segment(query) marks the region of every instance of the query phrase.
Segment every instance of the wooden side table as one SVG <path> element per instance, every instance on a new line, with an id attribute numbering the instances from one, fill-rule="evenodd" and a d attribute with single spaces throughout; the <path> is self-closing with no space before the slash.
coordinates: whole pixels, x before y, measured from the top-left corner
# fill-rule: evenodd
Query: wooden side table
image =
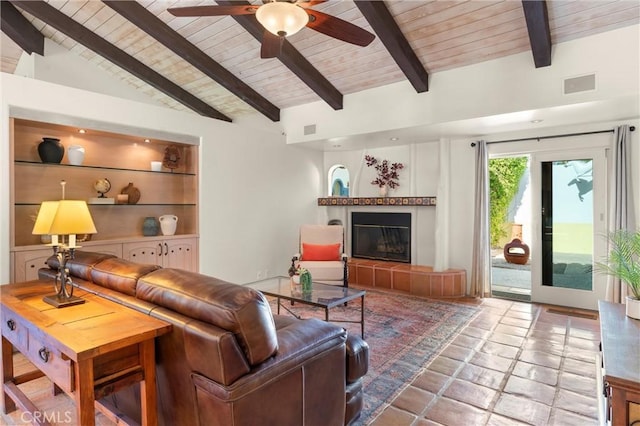
<path id="1" fill-rule="evenodd" d="M 624 305 L 610 302 L 599 301 L 599 313 L 601 332 L 601 344 L 604 373 L 603 381 L 607 399 L 606 404 L 607 420 L 610 420 L 612 426 L 626 426 L 637 423 L 640 419 L 640 320 L 636 320 L 626 316 Z"/>
<path id="2" fill-rule="evenodd" d="M 94 295 L 76 289 L 76 294 L 86 300 L 84 304 L 57 309 L 42 301 L 43 296 L 52 293 L 53 287 L 51 281 L 33 281 L 23 283 L 0 286 L 2 346 L 2 386 L 0 400 L 4 413 L 13 412 L 17 406 L 25 412 L 36 413 L 37 408 L 16 385 L 47 375 L 54 384 L 72 397 L 75 401 L 78 424 L 85 426 L 94 425 L 96 407 L 111 419 L 120 420 L 99 399 L 128 386 L 139 384 L 141 396 L 141 420 L 144 425 L 157 425 L 154 338 L 170 331 L 172 325 Z M 13 351 L 14 347 L 27 357 L 38 370 L 15 378 L 13 367 Z"/>

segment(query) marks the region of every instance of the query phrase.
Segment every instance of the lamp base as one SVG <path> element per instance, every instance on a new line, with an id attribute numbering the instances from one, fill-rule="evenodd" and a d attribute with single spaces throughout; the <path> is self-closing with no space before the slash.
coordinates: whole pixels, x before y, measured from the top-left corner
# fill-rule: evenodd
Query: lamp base
<path id="1" fill-rule="evenodd" d="M 61 308 L 85 303 L 85 300 L 79 297 L 74 296 L 66 297 L 62 296 L 58 294 L 53 294 L 44 297 L 43 301 L 57 308 Z"/>

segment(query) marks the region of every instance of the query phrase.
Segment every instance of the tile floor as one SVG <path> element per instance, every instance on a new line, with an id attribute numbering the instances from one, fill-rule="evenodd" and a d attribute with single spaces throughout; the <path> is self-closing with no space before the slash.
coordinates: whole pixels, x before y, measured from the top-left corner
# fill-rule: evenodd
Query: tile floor
<path id="1" fill-rule="evenodd" d="M 370 425 L 377 426 L 476 425 L 598 425 L 598 410 L 596 371 L 596 360 L 599 344 L 599 322 L 593 319 L 549 312 L 546 306 L 493 298 L 482 300 L 480 313 L 375 420 Z"/>

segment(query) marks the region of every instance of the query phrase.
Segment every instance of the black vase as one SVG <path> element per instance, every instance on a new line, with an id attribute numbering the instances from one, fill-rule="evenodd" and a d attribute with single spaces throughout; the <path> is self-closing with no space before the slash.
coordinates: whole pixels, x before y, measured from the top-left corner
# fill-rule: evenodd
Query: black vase
<path id="1" fill-rule="evenodd" d="M 64 155 L 64 147 L 59 139 L 55 138 L 43 137 L 43 141 L 38 145 L 38 153 L 43 163 L 61 163 Z"/>

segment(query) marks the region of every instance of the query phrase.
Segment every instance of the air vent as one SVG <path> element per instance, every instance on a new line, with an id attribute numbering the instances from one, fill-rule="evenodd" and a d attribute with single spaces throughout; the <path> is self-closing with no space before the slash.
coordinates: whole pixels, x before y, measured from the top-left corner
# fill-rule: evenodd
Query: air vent
<path id="1" fill-rule="evenodd" d="M 588 74 L 590 75 L 578 76 L 580 77 L 569 78 L 564 80 L 564 94 L 571 94 L 586 91 L 595 90 L 595 74 Z"/>
<path id="2" fill-rule="evenodd" d="M 314 124 L 312 125 L 308 125 L 304 126 L 304 135 L 311 135 L 316 133 L 316 125 Z"/>

